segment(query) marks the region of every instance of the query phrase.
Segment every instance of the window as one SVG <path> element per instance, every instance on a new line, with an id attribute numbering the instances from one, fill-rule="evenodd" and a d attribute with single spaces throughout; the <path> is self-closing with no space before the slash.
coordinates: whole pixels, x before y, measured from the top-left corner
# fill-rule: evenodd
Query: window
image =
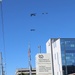
<path id="1" fill-rule="evenodd" d="M 53 45 L 55 49 L 56 46 L 56 42 L 55 41 Z"/>
<path id="2" fill-rule="evenodd" d="M 59 57 L 57 52 L 57 59 L 59 65 Z"/>
<path id="3" fill-rule="evenodd" d="M 72 44 L 69 46 L 74 47 L 75 47 L 75 44 Z"/>
<path id="4" fill-rule="evenodd" d="M 58 75 L 59 75 L 58 71 L 57 74 Z"/>
<path id="5" fill-rule="evenodd" d="M 56 53 L 55 55 L 55 61 L 56 59 Z"/>

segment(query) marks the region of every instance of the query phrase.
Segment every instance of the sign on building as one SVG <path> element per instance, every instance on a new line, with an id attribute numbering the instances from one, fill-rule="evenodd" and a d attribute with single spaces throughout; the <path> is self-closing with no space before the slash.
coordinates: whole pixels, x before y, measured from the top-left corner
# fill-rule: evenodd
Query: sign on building
<path id="1" fill-rule="evenodd" d="M 50 54 L 48 53 L 43 54 L 41 53 L 42 54 L 37 54 L 36 57 L 36 75 L 52 75 L 52 66 L 50 56 Z"/>

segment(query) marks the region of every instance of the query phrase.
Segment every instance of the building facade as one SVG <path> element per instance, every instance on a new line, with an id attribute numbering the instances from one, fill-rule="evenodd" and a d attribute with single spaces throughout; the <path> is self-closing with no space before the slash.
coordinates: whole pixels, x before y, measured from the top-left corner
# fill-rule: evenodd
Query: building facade
<path id="1" fill-rule="evenodd" d="M 28 68 L 18 68 L 20 69 L 16 69 L 16 71 L 15 75 L 30 75 L 30 72 Z M 34 68 L 32 68 L 31 73 L 32 75 L 36 75 L 36 69 Z"/>
<path id="2" fill-rule="evenodd" d="M 75 38 L 51 38 L 53 39 L 49 39 L 46 44 L 46 47 L 47 53 L 51 53 L 53 65 L 53 71 L 54 75 L 66 75 L 70 74 L 75 73 Z"/>

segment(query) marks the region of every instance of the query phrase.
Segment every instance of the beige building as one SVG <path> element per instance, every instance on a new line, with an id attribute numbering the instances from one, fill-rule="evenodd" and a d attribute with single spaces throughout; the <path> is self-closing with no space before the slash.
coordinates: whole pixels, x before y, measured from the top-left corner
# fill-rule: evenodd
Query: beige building
<path id="1" fill-rule="evenodd" d="M 23 75 L 21 74 L 29 75 L 29 69 L 27 68 L 20 68 L 16 70 L 16 74 L 14 75 Z M 36 75 L 36 69 L 34 68 L 33 67 L 31 71 L 32 75 Z"/>

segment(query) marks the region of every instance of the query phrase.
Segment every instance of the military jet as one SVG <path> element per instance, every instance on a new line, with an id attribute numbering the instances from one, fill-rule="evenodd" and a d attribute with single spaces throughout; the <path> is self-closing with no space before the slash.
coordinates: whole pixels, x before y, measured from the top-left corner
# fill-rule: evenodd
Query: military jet
<path id="1" fill-rule="evenodd" d="M 47 11 L 46 14 L 48 14 Z"/>
<path id="2" fill-rule="evenodd" d="M 44 14 L 49 14 L 47 12 L 45 13 L 41 13 Z"/>
<path id="3" fill-rule="evenodd" d="M 30 16 L 36 16 L 36 13 L 31 13 Z"/>
<path id="4" fill-rule="evenodd" d="M 30 31 L 35 31 L 35 29 L 30 29 Z"/>

